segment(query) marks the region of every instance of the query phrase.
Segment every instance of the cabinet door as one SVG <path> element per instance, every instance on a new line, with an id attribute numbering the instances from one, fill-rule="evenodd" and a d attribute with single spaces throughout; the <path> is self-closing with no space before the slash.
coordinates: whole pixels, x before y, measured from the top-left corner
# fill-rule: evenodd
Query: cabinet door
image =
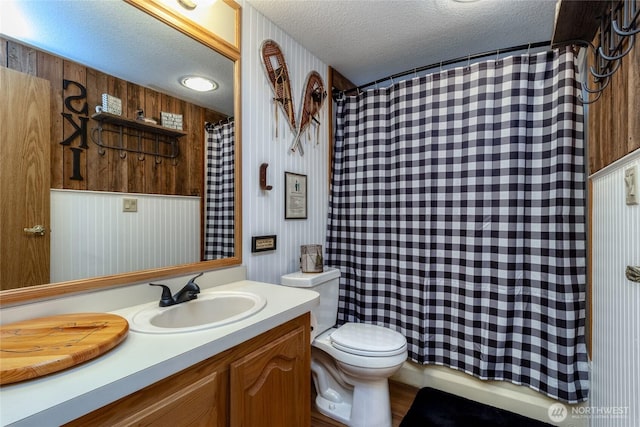
<path id="1" fill-rule="evenodd" d="M 64 426 L 88 426 L 121 427 L 128 426 L 205 427 L 223 427 L 225 423 L 225 400 L 222 394 L 225 372 L 206 372 L 206 369 L 192 369 L 169 378 L 86 415 Z"/>
<path id="2" fill-rule="evenodd" d="M 261 348 L 252 352 L 232 363 L 230 367 L 230 427 L 308 427 L 310 423 L 310 346 L 305 329 L 301 326 L 273 341 L 267 343 Z"/>

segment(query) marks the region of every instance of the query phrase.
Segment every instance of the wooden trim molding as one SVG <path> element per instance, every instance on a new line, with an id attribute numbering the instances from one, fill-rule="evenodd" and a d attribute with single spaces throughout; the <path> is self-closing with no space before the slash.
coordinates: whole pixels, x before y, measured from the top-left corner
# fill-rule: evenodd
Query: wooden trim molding
<path id="1" fill-rule="evenodd" d="M 224 2 L 235 10 L 235 31 L 236 45 L 232 44 L 195 22 L 169 8 L 161 2 L 157 0 L 124 0 L 128 3 L 155 17 L 199 42 L 217 51 L 228 58 L 234 61 L 240 59 L 240 50 L 241 42 L 240 38 L 241 8 L 234 0 L 224 0 Z"/>

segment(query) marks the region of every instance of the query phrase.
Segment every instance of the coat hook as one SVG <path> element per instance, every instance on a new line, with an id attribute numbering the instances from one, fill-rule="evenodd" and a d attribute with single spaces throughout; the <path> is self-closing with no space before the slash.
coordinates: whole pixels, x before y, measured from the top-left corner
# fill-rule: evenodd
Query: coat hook
<path id="1" fill-rule="evenodd" d="M 267 163 L 264 163 L 260 165 L 260 172 L 259 176 L 260 186 L 261 189 L 267 191 L 271 190 L 273 188 L 271 185 L 267 185 L 266 172 L 268 165 Z"/>

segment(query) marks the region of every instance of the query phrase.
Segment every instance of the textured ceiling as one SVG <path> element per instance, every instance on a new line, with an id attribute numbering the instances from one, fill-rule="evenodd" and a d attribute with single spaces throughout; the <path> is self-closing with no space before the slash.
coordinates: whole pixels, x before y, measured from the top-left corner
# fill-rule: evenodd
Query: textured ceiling
<path id="1" fill-rule="evenodd" d="M 254 7 L 324 62 L 332 66 L 357 85 L 384 78 L 389 75 L 422 66 L 485 51 L 548 40 L 552 37 L 556 0 L 481 0 L 469 3 L 441 0 L 246 0 Z M 233 94 L 232 65 L 228 60 L 215 60 L 207 49 L 165 25 L 155 25 L 156 21 L 121 0 L 0 0 L 3 9 L 0 15 L 0 33 L 116 76 L 228 114 L 233 112 Z M 199 96 L 182 90 L 177 79 L 188 73 L 208 75 L 220 83 L 221 88 L 214 92 Z"/>
<path id="2" fill-rule="evenodd" d="M 0 0 L 0 34 L 23 43 L 71 60 L 120 78 L 229 115 L 233 115 L 233 62 L 210 49 L 121 0 Z M 187 73 L 212 78 L 220 85 L 214 92 L 198 93 L 182 87 L 179 82 Z"/>
<path id="3" fill-rule="evenodd" d="M 324 62 L 333 67 L 357 85 L 384 78 L 389 75 L 442 61 L 502 48 L 550 40 L 552 36 L 556 4 L 556 0 L 482 0 L 466 3 L 449 0 L 342 0 L 248 0 L 250 4 Z"/>

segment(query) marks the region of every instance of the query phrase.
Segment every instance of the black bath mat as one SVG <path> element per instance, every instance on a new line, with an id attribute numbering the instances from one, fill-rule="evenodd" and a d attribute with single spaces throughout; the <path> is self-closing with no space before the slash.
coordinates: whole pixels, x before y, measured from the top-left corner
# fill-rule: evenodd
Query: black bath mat
<path id="1" fill-rule="evenodd" d="M 510 412 L 431 388 L 422 388 L 417 394 L 408 412 L 401 422 L 400 427 L 552 427 L 551 425 Z"/>

